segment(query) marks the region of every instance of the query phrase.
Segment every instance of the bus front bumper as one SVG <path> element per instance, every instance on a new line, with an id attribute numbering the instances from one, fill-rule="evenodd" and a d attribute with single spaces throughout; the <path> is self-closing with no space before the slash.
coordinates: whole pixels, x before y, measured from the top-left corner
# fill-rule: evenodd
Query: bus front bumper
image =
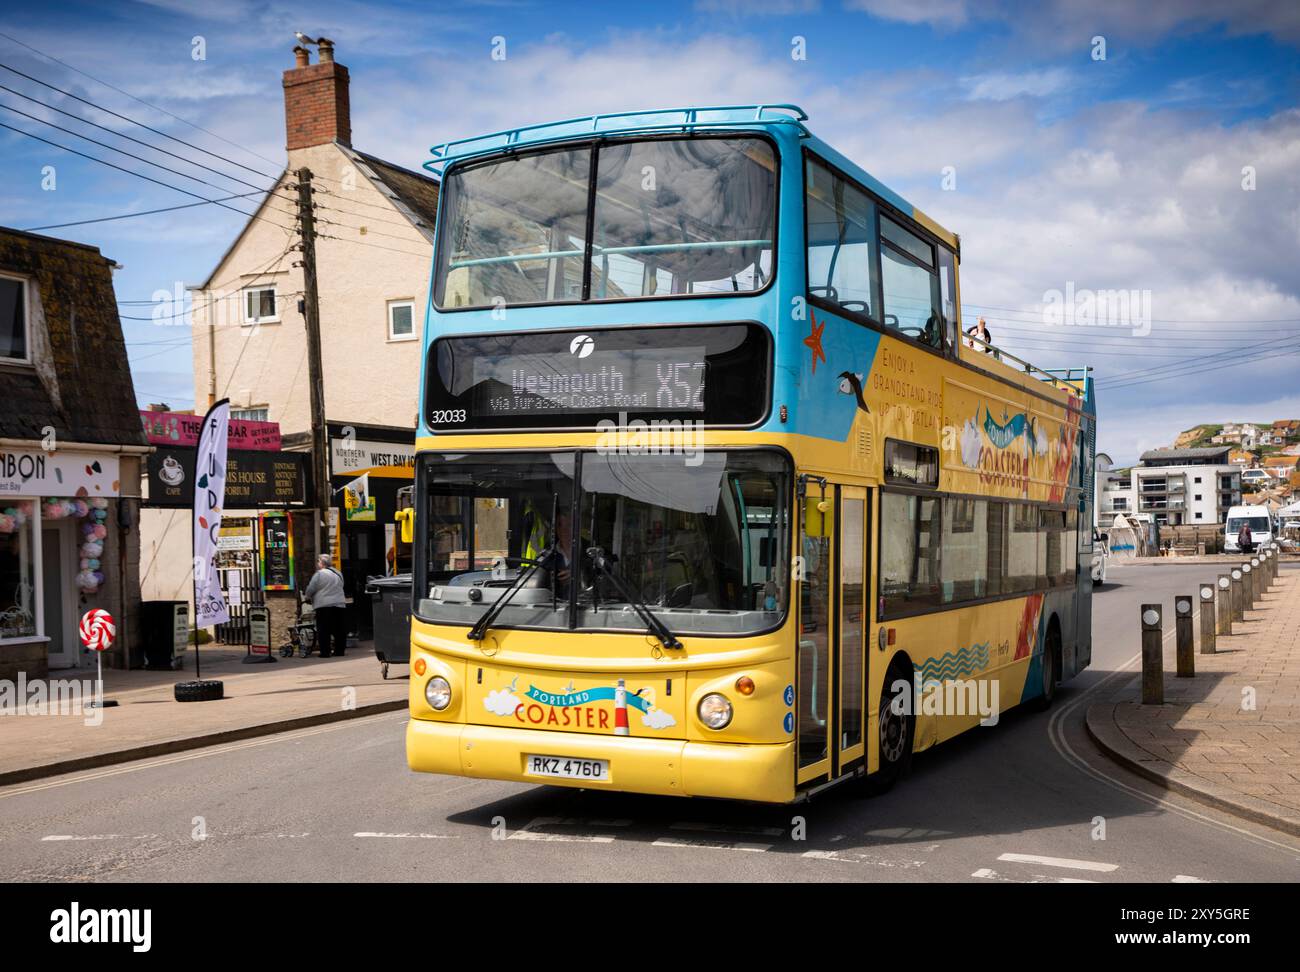
<path id="1" fill-rule="evenodd" d="M 414 771 L 531 783 L 665 795 L 713 797 L 775 803 L 794 800 L 794 742 L 779 744 L 729 744 L 555 732 L 438 722 L 410 719 L 405 739 L 409 767 Z M 528 755 L 556 756 L 609 761 L 609 777 L 603 781 L 540 777 L 524 772 Z"/>

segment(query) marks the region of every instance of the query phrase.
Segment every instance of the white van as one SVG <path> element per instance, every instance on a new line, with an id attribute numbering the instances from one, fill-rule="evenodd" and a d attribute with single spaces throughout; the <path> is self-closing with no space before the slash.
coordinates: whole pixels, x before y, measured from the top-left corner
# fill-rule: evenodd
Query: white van
<path id="1" fill-rule="evenodd" d="M 1236 506 L 1229 510 L 1225 527 L 1225 553 L 1240 553 L 1237 538 L 1244 524 L 1249 524 L 1256 551 L 1260 544 L 1273 539 L 1273 522 L 1267 507 L 1258 505 Z"/>

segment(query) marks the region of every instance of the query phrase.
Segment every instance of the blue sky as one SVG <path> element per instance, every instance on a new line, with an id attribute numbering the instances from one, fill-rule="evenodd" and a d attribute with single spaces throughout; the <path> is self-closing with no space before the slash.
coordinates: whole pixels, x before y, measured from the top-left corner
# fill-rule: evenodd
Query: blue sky
<path id="1" fill-rule="evenodd" d="M 233 0 L 23 4 L 2 0 L 0 63 L 219 155 L 205 157 L 3 69 L 0 84 L 264 186 L 284 161 L 280 73 L 292 64 L 293 31 L 329 36 L 352 73 L 353 145 L 416 169 L 436 141 L 512 125 L 598 111 L 685 104 L 784 101 L 804 105 L 815 131 L 962 236 L 965 314 L 985 313 L 999 344 L 1045 367 L 1092 363 L 1100 379 L 1101 447 L 1122 463 L 1198 421 L 1300 417 L 1300 56 L 1300 5 L 1290 2 L 1059 0 L 994 4 L 972 0 L 727 0 L 642 4 L 326 2 L 309 5 Z M 205 206 L 151 216 L 46 231 L 99 246 L 123 266 L 115 280 L 140 400 L 192 404 L 188 326 L 151 321 L 154 296 L 202 281 L 244 222 L 234 212 Z M 194 199 L 0 128 L 0 224 L 28 228 L 182 204 Z M 208 186 L 130 160 L 5 109 L 0 121 L 210 197 L 250 191 L 247 185 L 177 163 L 0 89 L 1 103 L 209 180 Z M 1150 297 L 1150 327 L 1045 326 L 1046 295 L 1075 291 L 1135 290 Z M 495 36 L 506 38 L 506 60 L 490 58 Z M 790 57 L 795 37 L 804 38 L 806 60 Z M 205 60 L 192 58 L 194 38 L 203 38 Z M 1244 167 L 1254 171 L 1254 190 L 1243 189 Z"/>

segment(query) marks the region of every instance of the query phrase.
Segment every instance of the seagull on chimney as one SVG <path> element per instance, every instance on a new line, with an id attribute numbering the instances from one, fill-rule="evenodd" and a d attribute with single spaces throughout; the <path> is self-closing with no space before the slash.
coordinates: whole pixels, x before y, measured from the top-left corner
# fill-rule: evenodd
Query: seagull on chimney
<path id="1" fill-rule="evenodd" d="M 318 39 L 313 39 L 300 32 L 295 32 L 295 36 L 299 43 L 305 45 L 318 45 L 321 41 Z"/>

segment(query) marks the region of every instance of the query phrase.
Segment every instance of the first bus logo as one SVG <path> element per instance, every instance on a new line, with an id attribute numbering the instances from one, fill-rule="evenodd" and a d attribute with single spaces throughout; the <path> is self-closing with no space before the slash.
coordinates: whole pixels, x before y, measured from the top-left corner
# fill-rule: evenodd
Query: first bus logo
<path id="1" fill-rule="evenodd" d="M 588 357 L 595 350 L 594 339 L 589 335 L 585 334 L 581 334 L 573 338 L 570 345 L 570 353 L 580 359 Z"/>

